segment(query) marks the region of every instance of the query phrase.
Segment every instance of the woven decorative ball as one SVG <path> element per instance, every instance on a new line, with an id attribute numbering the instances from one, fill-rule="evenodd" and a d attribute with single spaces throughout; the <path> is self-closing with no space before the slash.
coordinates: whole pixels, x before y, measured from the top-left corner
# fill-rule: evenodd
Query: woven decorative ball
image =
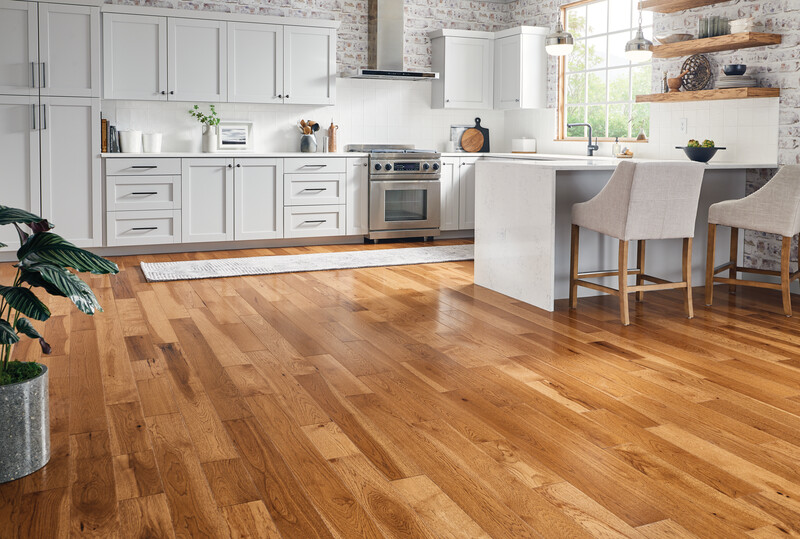
<path id="1" fill-rule="evenodd" d="M 688 57 L 681 67 L 681 72 L 688 71 L 682 78 L 684 90 L 693 91 L 702 90 L 708 87 L 712 76 L 711 67 L 707 58 L 704 55 L 699 54 Z"/>

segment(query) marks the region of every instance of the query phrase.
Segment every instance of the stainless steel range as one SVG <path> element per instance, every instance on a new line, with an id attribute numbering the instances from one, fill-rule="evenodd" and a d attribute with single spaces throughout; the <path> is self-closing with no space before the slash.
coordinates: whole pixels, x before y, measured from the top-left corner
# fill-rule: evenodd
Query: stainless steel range
<path id="1" fill-rule="evenodd" d="M 388 238 L 423 237 L 432 238 L 440 234 L 441 156 L 437 151 L 415 150 L 413 146 L 397 145 L 349 145 L 348 151 L 369 152 L 369 231 L 368 238 L 374 240 Z"/>

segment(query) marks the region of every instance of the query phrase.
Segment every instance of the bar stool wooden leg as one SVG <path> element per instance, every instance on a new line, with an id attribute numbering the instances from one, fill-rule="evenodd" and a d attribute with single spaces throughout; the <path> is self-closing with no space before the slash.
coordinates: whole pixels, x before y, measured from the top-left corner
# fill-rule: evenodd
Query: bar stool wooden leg
<path id="1" fill-rule="evenodd" d="M 579 239 L 580 231 L 580 226 L 573 224 L 571 231 L 570 279 L 569 302 L 570 309 L 575 309 L 577 306 L 577 286 L 576 282 L 578 274 Z"/>
<path id="2" fill-rule="evenodd" d="M 784 237 L 782 238 L 781 255 L 781 287 L 783 302 L 784 314 L 788 317 L 792 316 L 791 296 L 790 289 L 791 284 L 790 277 L 790 257 L 792 237 Z"/>
<path id="3" fill-rule="evenodd" d="M 693 318 L 692 289 L 692 266 L 691 262 L 692 256 L 693 238 L 683 238 L 683 245 L 682 270 L 682 278 L 686 285 L 685 298 L 685 309 L 687 316 L 689 319 Z"/>
<path id="4" fill-rule="evenodd" d="M 729 259 L 732 265 L 729 271 L 729 279 L 737 279 L 738 249 L 739 229 L 735 227 L 731 227 L 730 238 L 730 257 Z M 736 285 L 731 284 L 729 287 L 729 294 L 735 294 L 736 289 Z"/>
<path id="5" fill-rule="evenodd" d="M 717 224 L 709 223 L 708 229 L 707 244 L 706 272 L 705 283 L 705 303 L 708 307 L 712 305 L 713 297 L 714 271 L 715 255 L 716 225 Z"/>
<path id="6" fill-rule="evenodd" d="M 646 240 L 638 240 L 637 245 L 637 265 L 639 272 L 636 277 L 636 285 L 639 286 L 644 283 L 643 276 L 645 273 L 645 246 Z M 636 301 L 640 302 L 644 300 L 644 290 L 636 291 Z"/>
<path id="7" fill-rule="evenodd" d="M 628 261 L 628 251 L 629 241 L 620 240 L 619 245 L 619 255 L 618 266 L 619 284 L 620 318 L 622 325 L 627 326 L 630 324 L 628 305 L 628 273 L 627 269 Z"/>

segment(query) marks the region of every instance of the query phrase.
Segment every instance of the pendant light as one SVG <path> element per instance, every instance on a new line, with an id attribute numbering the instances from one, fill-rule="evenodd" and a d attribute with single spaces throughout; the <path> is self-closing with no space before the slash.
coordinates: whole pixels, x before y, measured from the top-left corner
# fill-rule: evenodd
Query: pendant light
<path id="1" fill-rule="evenodd" d="M 639 63 L 647 61 L 652 57 L 652 43 L 644 37 L 642 29 L 642 11 L 640 7 L 639 12 L 638 29 L 634 38 L 626 43 L 625 50 L 625 55 L 627 59 L 634 63 Z"/>
<path id="2" fill-rule="evenodd" d="M 559 18 L 554 32 L 547 35 L 545 41 L 546 51 L 549 55 L 556 56 L 566 56 L 571 52 L 574 46 L 574 42 L 573 37 L 570 33 L 565 31 Z"/>

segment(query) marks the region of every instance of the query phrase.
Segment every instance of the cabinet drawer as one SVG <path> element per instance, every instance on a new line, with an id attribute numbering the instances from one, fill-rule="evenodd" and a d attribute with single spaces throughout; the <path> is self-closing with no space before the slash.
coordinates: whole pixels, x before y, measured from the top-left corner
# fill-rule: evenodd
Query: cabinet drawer
<path id="1" fill-rule="evenodd" d="M 284 237 L 289 238 L 345 235 L 345 205 L 332 205 L 330 206 L 298 206 L 284 207 Z"/>
<path id="2" fill-rule="evenodd" d="M 178 243 L 181 237 L 181 210 L 161 210 L 159 211 L 142 211 L 108 212 L 106 218 L 107 246 L 113 246 L 140 245 Z"/>
<path id="3" fill-rule="evenodd" d="M 105 158 L 106 175 L 181 175 L 181 160 L 177 158 L 150 158 L 141 157 L 137 158 Z"/>
<path id="4" fill-rule="evenodd" d="M 318 205 L 345 204 L 345 174 L 284 174 L 284 201 L 286 205 Z"/>
<path id="5" fill-rule="evenodd" d="M 106 211 L 143 210 L 168 210 L 180 208 L 181 194 L 181 176 L 155 176 L 141 177 L 119 176 L 108 176 L 106 184 Z"/>
<path id="6" fill-rule="evenodd" d="M 284 159 L 284 173 L 344 173 L 346 170 L 346 158 L 288 158 Z"/>

